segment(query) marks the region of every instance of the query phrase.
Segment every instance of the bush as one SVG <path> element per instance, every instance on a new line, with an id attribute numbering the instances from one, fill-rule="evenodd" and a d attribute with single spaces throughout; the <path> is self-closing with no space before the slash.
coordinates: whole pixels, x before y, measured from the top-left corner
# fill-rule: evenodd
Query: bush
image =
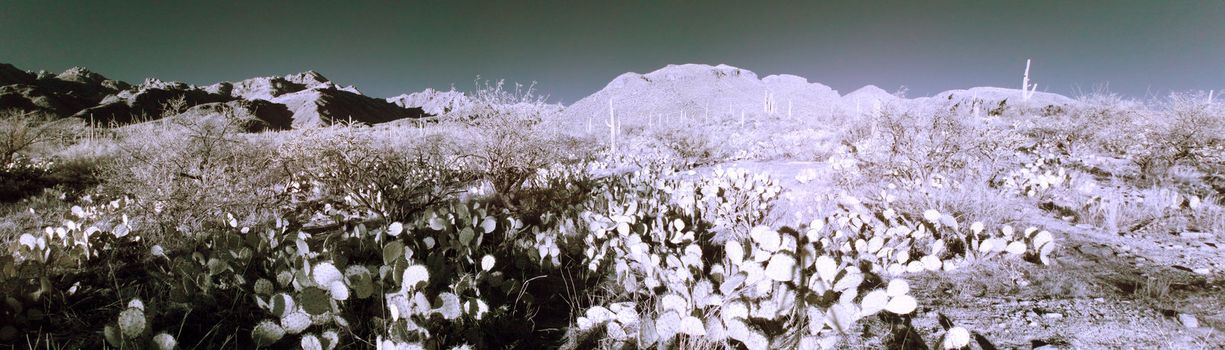
<path id="1" fill-rule="evenodd" d="M 317 186 L 320 193 L 296 199 L 295 210 L 299 215 L 309 215 L 327 205 L 334 207 L 352 206 L 362 213 L 374 213 L 376 218 L 382 220 L 407 220 L 425 209 L 453 196 L 476 178 L 471 172 L 462 171 L 457 167 L 452 144 L 440 137 L 432 136 L 408 149 L 394 150 L 376 148 L 366 141 L 337 134 L 304 136 L 281 145 L 279 154 L 293 178 L 288 184 L 304 195 L 308 187 Z"/>
<path id="2" fill-rule="evenodd" d="M 650 136 L 652 141 L 660 143 L 686 164 L 707 164 L 721 155 L 718 146 L 711 138 L 706 128 L 696 127 L 685 125 L 669 124 L 654 128 Z"/>
<path id="3" fill-rule="evenodd" d="M 506 207 L 516 211 L 521 201 L 525 184 L 540 170 L 551 164 L 561 163 L 587 158 L 586 154 L 572 154 L 561 149 L 567 137 L 545 122 L 560 109 L 544 103 L 545 98 L 535 95 L 531 87 L 525 89 L 518 85 L 514 91 L 505 90 L 503 81 L 492 84 L 487 82 L 474 93 L 470 104 L 449 114 L 446 119 L 469 127 L 472 132 L 470 143 L 464 145 L 464 155 L 472 159 L 468 162 L 482 178 L 491 184 L 500 203 Z"/>
<path id="4" fill-rule="evenodd" d="M 268 146 L 254 143 L 238 134 L 239 126 L 225 120 L 214 119 L 203 121 L 184 120 L 158 125 L 149 125 L 128 129 L 119 142 L 122 151 L 102 173 L 104 191 L 115 197 L 132 196 L 132 211 L 158 228 L 162 235 L 173 232 L 189 234 L 209 225 L 219 225 L 224 213 L 231 213 L 244 220 L 265 216 L 278 209 L 287 200 L 273 192 L 274 187 L 288 177 L 284 167 L 278 164 L 275 152 Z"/>
<path id="5" fill-rule="evenodd" d="M 72 140 L 81 126 L 79 122 L 69 119 L 55 119 L 51 116 L 33 112 L 25 112 L 13 109 L 0 110 L 0 165 L 11 164 L 20 153 L 31 151 L 38 146 L 59 143 Z"/>
<path id="6" fill-rule="evenodd" d="M 876 119 L 874 137 L 867 140 L 865 147 L 857 147 L 866 168 L 876 176 L 907 182 L 926 182 L 935 175 L 951 173 L 979 161 L 973 151 L 980 150 L 976 127 L 957 116 L 955 109 L 939 109 L 931 113 L 900 112 L 886 108 Z"/>

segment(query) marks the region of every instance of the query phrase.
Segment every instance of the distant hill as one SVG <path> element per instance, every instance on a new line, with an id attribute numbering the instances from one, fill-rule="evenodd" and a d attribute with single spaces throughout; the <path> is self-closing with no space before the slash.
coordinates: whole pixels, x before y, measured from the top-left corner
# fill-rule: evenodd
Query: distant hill
<path id="1" fill-rule="evenodd" d="M 260 77 L 234 82 L 223 82 L 201 87 L 182 83 L 148 79 L 138 85 L 110 79 L 83 68 L 75 67 L 57 75 L 27 72 L 7 64 L 0 64 L 0 109 L 15 108 L 27 111 L 38 111 L 62 117 L 80 118 L 103 126 L 124 125 L 158 119 L 169 114 L 182 118 L 232 117 L 248 121 L 256 119 L 263 121 L 266 129 L 317 127 L 340 121 L 352 121 L 373 124 L 408 118 L 419 118 L 427 115 L 421 108 L 393 104 L 383 99 L 364 96 L 353 86 L 338 86 L 318 73 L 311 71 L 283 76 Z M 183 102 L 178 113 L 165 110 L 167 103 L 180 98 Z"/>
<path id="2" fill-rule="evenodd" d="M 610 102 L 618 114 L 630 118 L 655 118 L 664 122 L 680 118 L 734 117 L 742 114 L 757 115 L 762 114 L 803 115 L 827 113 L 830 106 L 839 100 L 838 93 L 825 85 L 809 82 L 803 78 L 791 75 L 773 75 L 762 78 L 750 71 L 726 65 L 713 66 L 696 64 L 668 66 L 646 74 L 626 73 L 614 79 L 603 89 L 574 103 L 563 111 L 563 116 L 572 118 L 607 117 Z M 767 101 L 772 101 L 772 109 L 767 108 Z"/>
<path id="3" fill-rule="evenodd" d="M 678 118 L 737 117 L 742 113 L 752 116 L 769 114 L 799 117 L 825 116 L 843 113 L 866 113 L 878 105 L 910 109 L 920 109 L 961 102 L 968 106 L 975 101 L 986 109 L 1005 101 L 1007 105 L 1039 108 L 1049 105 L 1071 105 L 1076 101 L 1058 94 L 1037 92 L 1027 101 L 1023 101 L 1020 90 L 990 87 L 977 87 L 964 90 L 950 90 L 932 96 L 909 99 L 897 96 L 875 86 L 869 85 L 844 95 L 824 85 L 793 75 L 773 75 L 760 78 L 753 71 L 726 65 L 683 64 L 667 66 L 647 74 L 625 73 L 615 78 L 599 91 L 574 103 L 563 111 L 563 117 L 584 120 L 590 116 L 600 123 L 607 117 L 610 103 L 619 116 L 634 119 L 655 118 L 664 122 Z"/>

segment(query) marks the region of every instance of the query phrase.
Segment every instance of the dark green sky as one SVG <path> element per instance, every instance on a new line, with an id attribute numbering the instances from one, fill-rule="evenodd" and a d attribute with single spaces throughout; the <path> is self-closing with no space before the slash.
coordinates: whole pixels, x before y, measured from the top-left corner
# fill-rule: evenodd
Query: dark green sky
<path id="1" fill-rule="evenodd" d="M 1225 89 L 1225 1 L 1142 1 L 881 1 L 845 2 L 669 1 L 439 1 L 417 2 L 372 1 L 351 5 L 346 1 L 0 1 L 0 60 L 28 70 L 60 70 L 79 64 L 113 78 L 137 82 L 148 76 L 199 84 L 314 69 L 342 84 L 354 84 L 368 95 L 387 96 L 431 87 L 468 89 L 476 75 L 525 82 L 538 81 L 540 89 L 567 104 L 597 90 L 625 71 L 647 72 L 671 63 L 724 63 L 766 74 L 791 73 L 824 83 L 844 93 L 870 83 L 892 91 L 905 85 L 915 97 L 950 89 L 984 85 L 1018 87 L 1025 57 L 1034 58 L 1033 77 L 1041 90 L 1073 95 L 1107 82 L 1111 91 L 1136 97 L 1187 89 Z"/>

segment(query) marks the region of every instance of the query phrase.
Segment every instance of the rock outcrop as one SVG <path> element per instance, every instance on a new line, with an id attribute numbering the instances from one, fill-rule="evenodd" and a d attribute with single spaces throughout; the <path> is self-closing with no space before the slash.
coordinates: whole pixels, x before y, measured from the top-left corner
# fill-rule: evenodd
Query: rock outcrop
<path id="1" fill-rule="evenodd" d="M 433 115 L 442 115 L 452 111 L 459 110 L 467 107 L 472 101 L 462 92 L 453 90 L 445 91 L 439 91 L 431 88 L 418 92 L 405 94 L 385 99 L 389 102 L 401 107 L 410 108 L 420 108 L 426 113 Z"/>
<path id="2" fill-rule="evenodd" d="M 255 132 L 270 130 L 286 130 L 291 128 L 293 113 L 284 105 L 262 100 L 234 100 L 236 101 L 207 103 L 196 105 L 170 118 L 175 119 L 197 120 L 208 120 L 212 119 L 221 120 L 233 123 L 238 126 L 244 131 Z"/>

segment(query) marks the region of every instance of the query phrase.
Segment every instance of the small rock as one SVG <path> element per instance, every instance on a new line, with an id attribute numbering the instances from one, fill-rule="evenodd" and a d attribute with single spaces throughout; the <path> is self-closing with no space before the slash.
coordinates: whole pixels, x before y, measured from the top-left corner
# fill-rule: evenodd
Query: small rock
<path id="1" fill-rule="evenodd" d="M 1061 319 L 1065 316 L 1064 315 L 1059 313 L 1047 313 L 1041 316 L 1046 319 L 1055 320 Z"/>
<path id="2" fill-rule="evenodd" d="M 1211 270 L 1207 268 L 1201 268 L 1193 270 L 1194 273 L 1202 275 L 1209 275 L 1211 274 Z"/>
<path id="3" fill-rule="evenodd" d="M 1094 299 L 1095 302 L 1105 302 L 1105 298 L 1101 297 L 1099 297 Z"/>
<path id="4" fill-rule="evenodd" d="M 1178 315 L 1179 321 L 1187 328 L 1193 329 L 1199 327 L 1197 318 L 1193 315 L 1184 313 Z"/>

